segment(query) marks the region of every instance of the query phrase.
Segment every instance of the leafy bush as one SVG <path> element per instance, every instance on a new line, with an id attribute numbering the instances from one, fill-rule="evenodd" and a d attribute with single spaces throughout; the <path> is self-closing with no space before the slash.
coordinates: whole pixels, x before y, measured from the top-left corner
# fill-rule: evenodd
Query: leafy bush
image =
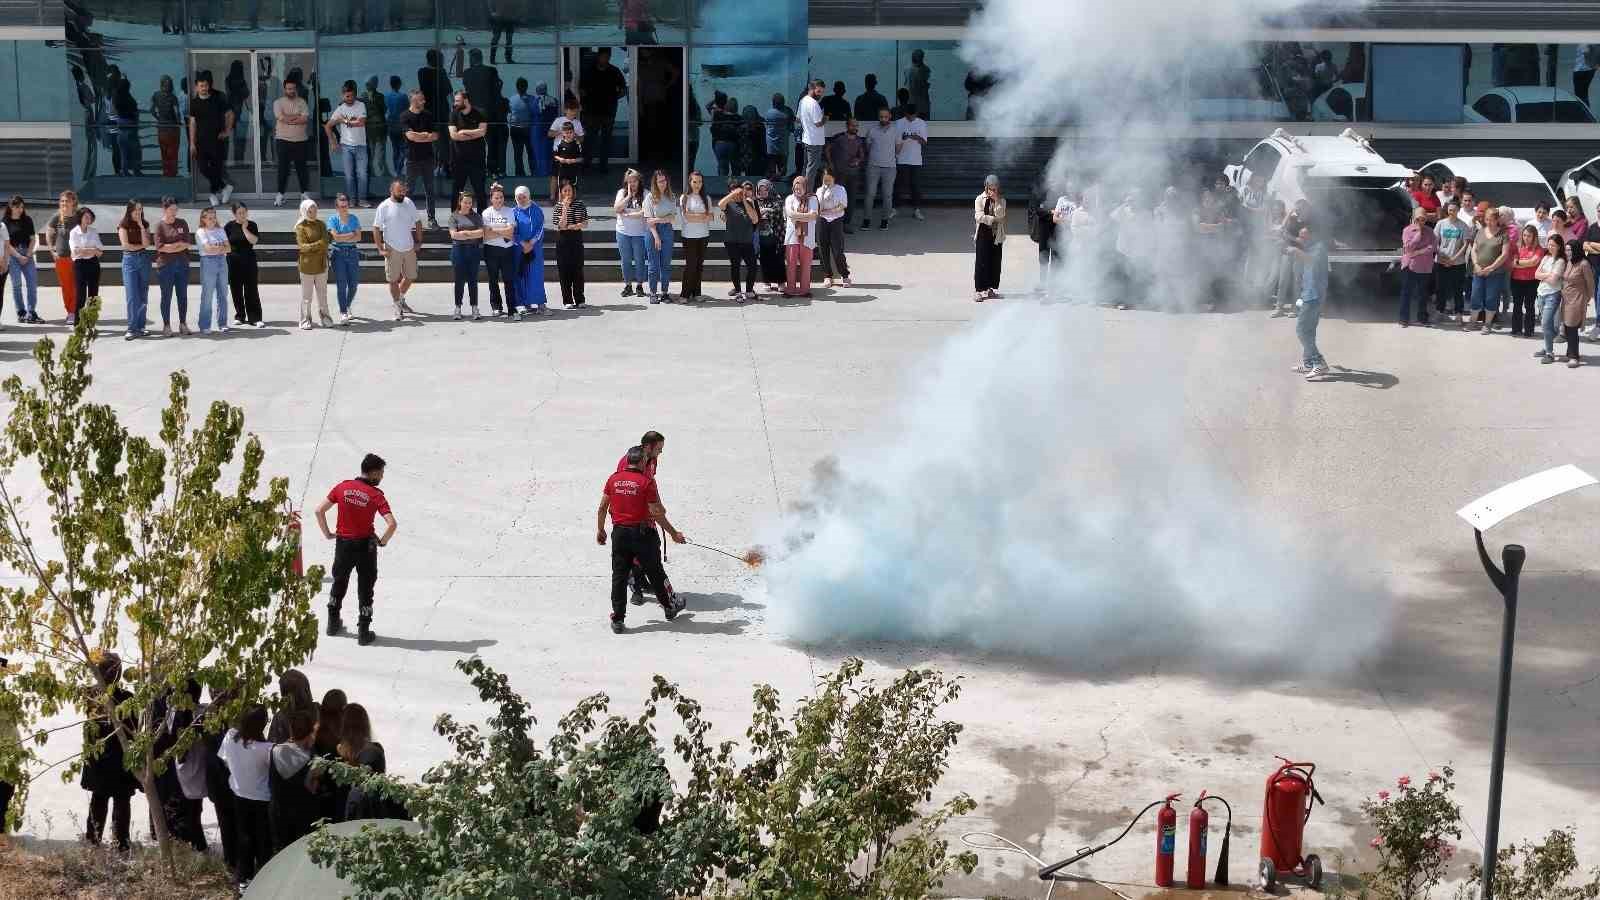
<path id="1" fill-rule="evenodd" d="M 956 868 L 970 872 L 977 860 L 971 853 L 952 858 L 936 831 L 949 817 L 971 810 L 973 801 L 960 795 L 924 817 L 920 812 L 944 771 L 961 727 L 937 719 L 938 708 L 956 697 L 959 686 L 933 671 L 909 671 L 884 689 L 861 683 L 862 663 L 850 659 L 786 720 L 776 691 L 764 685 L 755 690 L 757 711 L 748 732 L 751 760 L 736 766 L 733 741 L 712 745 L 700 705 L 657 675 L 643 712 L 634 720 L 609 715 L 606 695 L 592 695 L 563 717 L 541 751 L 530 733 L 536 722 L 505 676 L 475 658 L 456 664 L 495 711 L 484 730 L 442 714 L 435 727 L 456 753 L 412 784 L 336 763 L 326 764 L 334 779 L 373 791 L 403 806 L 421 826 L 420 833 L 370 829 L 345 838 L 319 831 L 311 840 L 310 857 L 355 885 L 358 900 L 390 897 L 443 900 L 489 897 L 534 900 L 644 900 L 706 893 L 725 898 L 921 898 Z M 685 777 L 674 779 L 655 729 L 663 705 L 679 720 L 670 749 Z"/>
<path id="2" fill-rule="evenodd" d="M 1445 767 L 1439 772 L 1431 772 L 1420 788 L 1413 784 L 1409 776 L 1399 777 L 1395 792 L 1379 791 L 1376 799 L 1363 800 L 1362 809 L 1377 832 L 1371 846 L 1377 850 L 1380 862 L 1378 868 L 1365 876 L 1364 883 L 1380 897 L 1390 900 L 1424 900 L 1442 880 L 1446 865 L 1455 852 L 1451 840 L 1461 839 L 1460 808 L 1450 797 L 1455 787 L 1452 768 Z"/>
<path id="3" fill-rule="evenodd" d="M 1541 843 L 1514 844 L 1498 851 L 1493 895 L 1500 900 L 1593 900 L 1600 897 L 1600 868 L 1591 869 L 1585 882 L 1571 883 L 1579 867 L 1575 849 L 1575 834 L 1570 828 L 1552 830 Z M 1482 866 L 1473 864 L 1468 882 L 1456 891 L 1459 900 L 1470 900 L 1480 895 L 1483 876 Z"/>

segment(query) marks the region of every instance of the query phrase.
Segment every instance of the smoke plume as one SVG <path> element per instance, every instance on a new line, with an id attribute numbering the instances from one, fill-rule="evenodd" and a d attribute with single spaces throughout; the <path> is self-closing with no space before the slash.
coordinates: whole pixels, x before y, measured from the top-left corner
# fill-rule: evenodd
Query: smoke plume
<path id="1" fill-rule="evenodd" d="M 766 573 L 771 622 L 783 638 L 810 645 L 879 640 L 1042 656 L 1089 668 L 1149 657 L 1202 657 L 1221 670 L 1336 669 L 1371 648 L 1386 631 L 1387 599 L 1352 573 L 1341 547 L 1315 548 L 1252 505 L 1215 459 L 1219 452 L 1184 409 L 1183 347 L 1117 341 L 1105 331 L 1103 313 L 1084 305 L 1008 302 L 938 349 L 879 430 L 818 465 L 810 492 L 775 526 Z M 1068 125 L 1090 138 L 1063 143 L 1048 172 L 1054 188 L 1158 198 L 1180 168 L 1168 139 L 1191 128 L 1178 82 L 1250 64 L 1257 56 L 1246 43 L 1270 19 L 1297 11 L 1290 0 L 1228 0 L 1222 3 L 991 0 L 974 20 L 963 52 L 975 67 L 998 77 L 980 112 L 990 133 Z M 1154 272 L 1140 281 L 1138 306 L 1192 304 L 1194 272 Z M 1063 275 L 1078 296 L 1098 294 L 1103 264 L 1070 260 Z M 1009 185 L 1012 221 L 1020 224 L 1031 185 Z M 1175 232 L 1162 256 L 1204 253 Z M 1031 281 L 1032 273 L 1012 272 L 1011 282 Z"/>

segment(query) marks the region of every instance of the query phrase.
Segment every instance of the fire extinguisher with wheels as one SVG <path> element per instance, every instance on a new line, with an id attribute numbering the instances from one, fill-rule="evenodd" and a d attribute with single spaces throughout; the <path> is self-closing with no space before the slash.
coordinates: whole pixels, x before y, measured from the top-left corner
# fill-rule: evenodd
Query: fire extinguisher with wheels
<path id="1" fill-rule="evenodd" d="M 1314 854 L 1302 857 L 1305 824 L 1309 819 L 1313 805 L 1325 802 L 1314 786 L 1315 763 L 1293 762 L 1279 755 L 1281 764 L 1267 781 L 1264 801 L 1261 852 L 1259 873 L 1262 888 L 1269 891 L 1286 875 L 1302 878 L 1313 889 L 1319 889 L 1324 875 L 1320 858 Z"/>

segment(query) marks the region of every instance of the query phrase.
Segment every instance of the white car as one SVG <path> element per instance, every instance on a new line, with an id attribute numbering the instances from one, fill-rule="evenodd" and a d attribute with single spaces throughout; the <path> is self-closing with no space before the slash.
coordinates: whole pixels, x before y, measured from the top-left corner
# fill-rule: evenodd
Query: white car
<path id="1" fill-rule="evenodd" d="M 1563 173 L 1557 183 L 1562 198 L 1577 197 L 1585 217 L 1591 221 L 1596 221 L 1596 216 L 1600 214 L 1600 157 L 1596 157 Z"/>
<path id="2" fill-rule="evenodd" d="M 1313 223 L 1326 223 L 1332 242 L 1331 262 L 1349 264 L 1392 263 L 1401 255 L 1401 235 L 1416 204 L 1401 183 L 1412 173 L 1407 167 L 1384 160 L 1366 139 L 1350 128 L 1336 136 L 1295 136 L 1280 128 L 1256 145 L 1240 163 L 1225 167 L 1224 173 L 1234 188 L 1241 193 L 1256 176 L 1264 179 L 1268 196 L 1282 201 L 1290 209 L 1302 198 L 1310 204 Z"/>
<path id="3" fill-rule="evenodd" d="M 1484 92 L 1464 108 L 1464 121 L 1471 123 L 1551 123 L 1566 124 L 1595 123 L 1596 119 L 1587 105 L 1573 93 L 1557 88 L 1533 85 L 1497 87 Z"/>
<path id="4" fill-rule="evenodd" d="M 1475 196 L 1496 206 L 1509 206 L 1514 210 L 1518 223 L 1523 224 L 1533 220 L 1535 207 L 1542 202 L 1552 209 L 1559 208 L 1559 202 L 1543 175 L 1530 163 L 1521 159 L 1494 157 L 1458 157 L 1435 160 L 1417 169 L 1422 175 L 1432 177 L 1437 187 L 1454 177 L 1466 177 Z"/>

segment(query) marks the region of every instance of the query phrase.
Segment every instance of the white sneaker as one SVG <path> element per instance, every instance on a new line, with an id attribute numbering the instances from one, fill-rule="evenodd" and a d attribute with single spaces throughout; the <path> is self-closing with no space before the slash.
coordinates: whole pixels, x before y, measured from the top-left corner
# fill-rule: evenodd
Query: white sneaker
<path id="1" fill-rule="evenodd" d="M 218 195 L 214 193 L 208 194 L 209 204 L 214 207 L 219 205 Z"/>
<path id="2" fill-rule="evenodd" d="M 919 221 L 925 221 L 926 218 L 923 212 L 920 208 L 916 208 L 913 212 L 914 218 Z"/>
<path id="3" fill-rule="evenodd" d="M 417 315 L 417 311 L 410 307 L 403 295 L 400 301 L 401 309 L 406 313 L 412 315 Z"/>
<path id="4" fill-rule="evenodd" d="M 302 201 L 309 200 L 313 199 L 307 192 L 303 191 L 300 196 Z"/>
<path id="5" fill-rule="evenodd" d="M 276 193 L 274 201 L 274 206 L 278 208 L 282 207 L 284 203 L 284 195 L 281 193 Z"/>
<path id="6" fill-rule="evenodd" d="M 235 187 L 231 184 L 226 184 L 221 197 L 221 204 L 228 204 Z"/>
<path id="7" fill-rule="evenodd" d="M 523 320 L 525 317 L 525 313 L 524 308 L 518 307 L 515 313 L 515 319 L 519 321 Z"/>
<path id="8" fill-rule="evenodd" d="M 227 332 L 233 330 L 229 324 L 221 324 L 217 330 L 220 332 Z"/>
<path id="9" fill-rule="evenodd" d="M 1307 379 L 1323 376 L 1330 374 L 1331 370 L 1329 366 L 1325 364 L 1319 364 L 1310 370 L 1306 375 Z"/>
<path id="10" fill-rule="evenodd" d="M 313 329 L 313 326 L 311 322 L 307 320 L 303 320 L 299 326 L 300 330 L 304 330 L 308 331 Z"/>
<path id="11" fill-rule="evenodd" d="M 396 321 L 403 321 L 405 317 L 405 313 L 403 303 L 396 299 L 393 303 L 395 314 Z"/>
<path id="12" fill-rule="evenodd" d="M 1312 371 L 1312 368 L 1302 364 L 1295 364 L 1291 369 L 1292 372 L 1303 375 Z"/>
<path id="13" fill-rule="evenodd" d="M 897 210 L 891 208 L 888 212 L 885 221 L 892 221 L 897 215 Z"/>
<path id="14" fill-rule="evenodd" d="M 349 326 L 352 321 L 352 315 L 348 312 L 341 314 L 340 323 L 341 326 Z"/>
<path id="15" fill-rule="evenodd" d="M 1595 324 L 1597 325 L 1591 327 L 1585 335 L 1586 338 L 1592 341 L 1596 340 L 1600 340 L 1600 323 Z"/>
<path id="16" fill-rule="evenodd" d="M 266 327 L 266 323 L 264 321 L 257 321 L 253 326 L 258 329 L 262 329 Z"/>

